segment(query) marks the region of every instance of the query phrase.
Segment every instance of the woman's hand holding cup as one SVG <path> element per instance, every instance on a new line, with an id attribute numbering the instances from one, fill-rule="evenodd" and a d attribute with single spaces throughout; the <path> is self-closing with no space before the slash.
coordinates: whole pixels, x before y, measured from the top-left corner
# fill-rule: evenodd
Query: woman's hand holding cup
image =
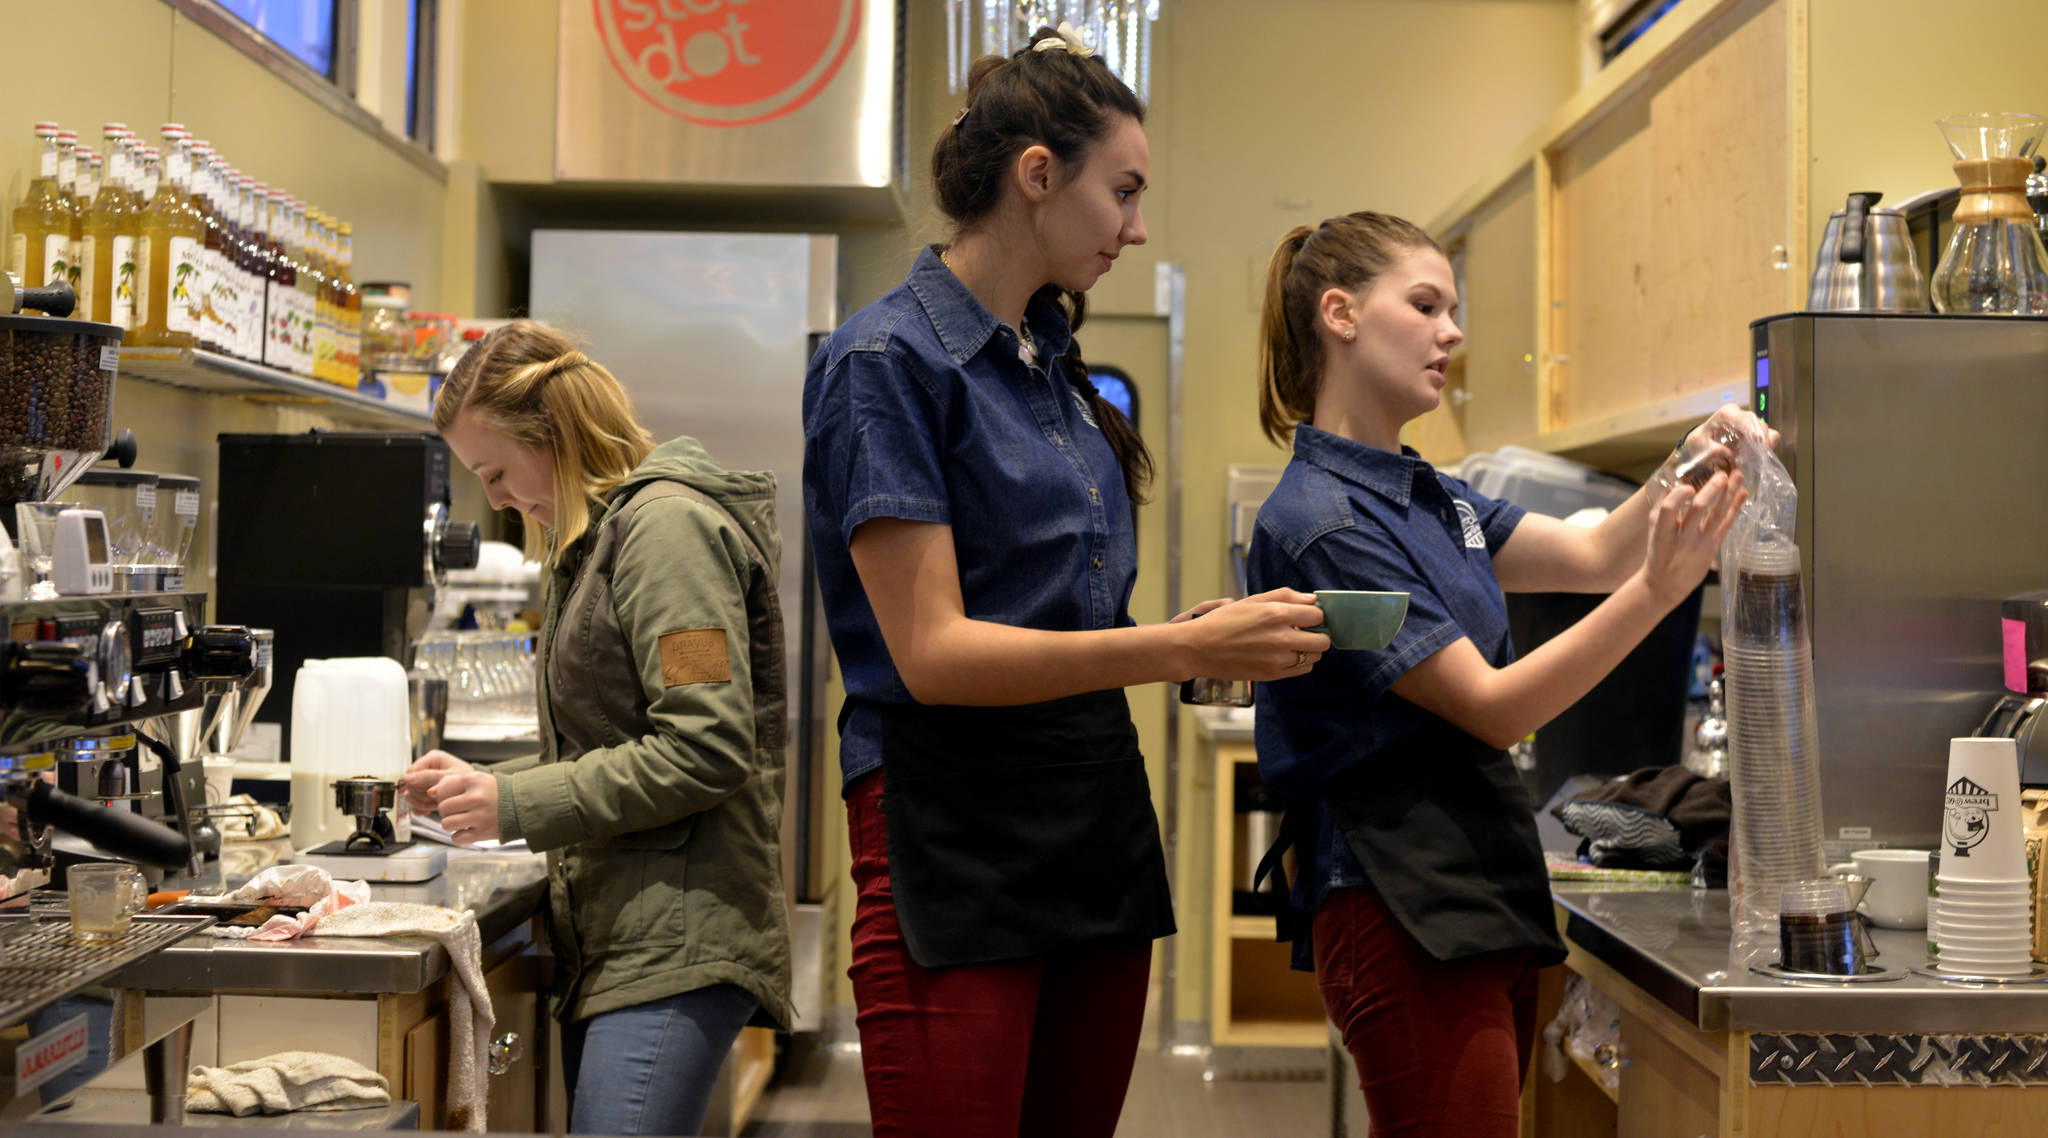
<path id="1" fill-rule="evenodd" d="M 1305 673 L 1330 649 L 1329 636 L 1306 630 L 1323 622 L 1323 612 L 1315 605 L 1315 594 L 1283 587 L 1240 600 L 1206 603 L 1175 619 L 1188 624 L 1184 633 L 1191 675 L 1260 681 L 1284 678 Z"/>

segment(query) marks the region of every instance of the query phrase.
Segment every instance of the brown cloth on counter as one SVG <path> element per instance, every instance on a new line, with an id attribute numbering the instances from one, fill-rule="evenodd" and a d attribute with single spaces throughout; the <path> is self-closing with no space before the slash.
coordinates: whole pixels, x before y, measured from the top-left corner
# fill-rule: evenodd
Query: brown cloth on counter
<path id="1" fill-rule="evenodd" d="M 1585 839 L 1580 854 L 1591 854 L 1595 864 L 1605 867 L 1665 868 L 1672 864 L 1667 845 L 1658 841 L 1658 831 L 1675 836 L 1675 846 L 1686 859 L 1704 859 L 1710 883 L 1725 882 L 1728 835 L 1732 819 L 1732 797 L 1727 779 L 1707 779 L 1680 765 L 1644 768 L 1601 784 L 1553 808 L 1552 812 L 1569 830 Z M 1611 809 L 1588 809 L 1603 805 Z"/>

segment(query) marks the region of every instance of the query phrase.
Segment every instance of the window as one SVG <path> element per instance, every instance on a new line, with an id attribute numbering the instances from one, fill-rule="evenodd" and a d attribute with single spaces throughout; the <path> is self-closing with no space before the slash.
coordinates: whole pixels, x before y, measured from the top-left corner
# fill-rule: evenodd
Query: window
<path id="1" fill-rule="evenodd" d="M 1136 427 L 1138 423 L 1138 393 L 1136 383 L 1128 373 L 1112 365 L 1090 365 L 1090 379 L 1104 400 L 1119 410 Z"/>
<path id="2" fill-rule="evenodd" d="M 336 79 L 336 14 L 337 0 L 217 0 L 220 6 L 320 75 L 332 81 Z"/>
<path id="3" fill-rule="evenodd" d="M 438 0 L 407 0 L 406 115 L 406 134 L 428 150 L 433 148 L 436 111 Z"/>

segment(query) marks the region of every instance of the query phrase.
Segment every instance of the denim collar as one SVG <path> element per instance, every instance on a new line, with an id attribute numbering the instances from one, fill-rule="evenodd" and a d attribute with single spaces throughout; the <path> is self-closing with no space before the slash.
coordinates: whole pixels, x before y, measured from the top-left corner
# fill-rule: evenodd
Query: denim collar
<path id="1" fill-rule="evenodd" d="M 1415 479 L 1423 472 L 1433 470 L 1415 450 L 1404 445 L 1398 455 L 1302 423 L 1297 425 L 1294 442 L 1294 455 L 1345 480 L 1370 489 L 1403 507 L 1409 504 Z"/>
<path id="2" fill-rule="evenodd" d="M 926 313 L 942 345 L 958 365 L 980 352 L 1003 324 L 963 285 L 939 255 L 939 245 L 930 245 L 921 252 L 907 278 L 908 287 Z M 1048 367 L 1066 352 L 1072 341 L 1071 330 L 1057 306 L 1036 296 L 1028 302 L 1025 315 L 1038 350 L 1040 367 Z"/>

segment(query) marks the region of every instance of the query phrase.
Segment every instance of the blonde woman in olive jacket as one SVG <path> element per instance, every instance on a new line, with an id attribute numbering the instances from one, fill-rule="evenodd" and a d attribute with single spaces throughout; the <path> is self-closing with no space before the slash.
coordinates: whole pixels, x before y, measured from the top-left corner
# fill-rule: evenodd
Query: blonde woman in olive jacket
<path id="1" fill-rule="evenodd" d="M 725 471 L 691 438 L 654 446 L 615 379 L 554 330 L 523 320 L 494 331 L 465 355 L 436 398 L 435 423 L 460 462 L 481 478 L 494 508 L 515 508 L 537 523 L 550 572 L 538 663 L 541 755 L 481 769 L 435 751 L 409 769 L 405 785 L 417 808 L 435 808 L 458 843 L 520 839 L 549 855 L 551 935 L 560 964 L 556 989 L 574 1133 L 696 1134 L 721 1063 L 743 1024 L 790 1028 L 789 943 L 777 839 L 783 787 L 781 736 L 785 701 L 772 475 Z"/>

